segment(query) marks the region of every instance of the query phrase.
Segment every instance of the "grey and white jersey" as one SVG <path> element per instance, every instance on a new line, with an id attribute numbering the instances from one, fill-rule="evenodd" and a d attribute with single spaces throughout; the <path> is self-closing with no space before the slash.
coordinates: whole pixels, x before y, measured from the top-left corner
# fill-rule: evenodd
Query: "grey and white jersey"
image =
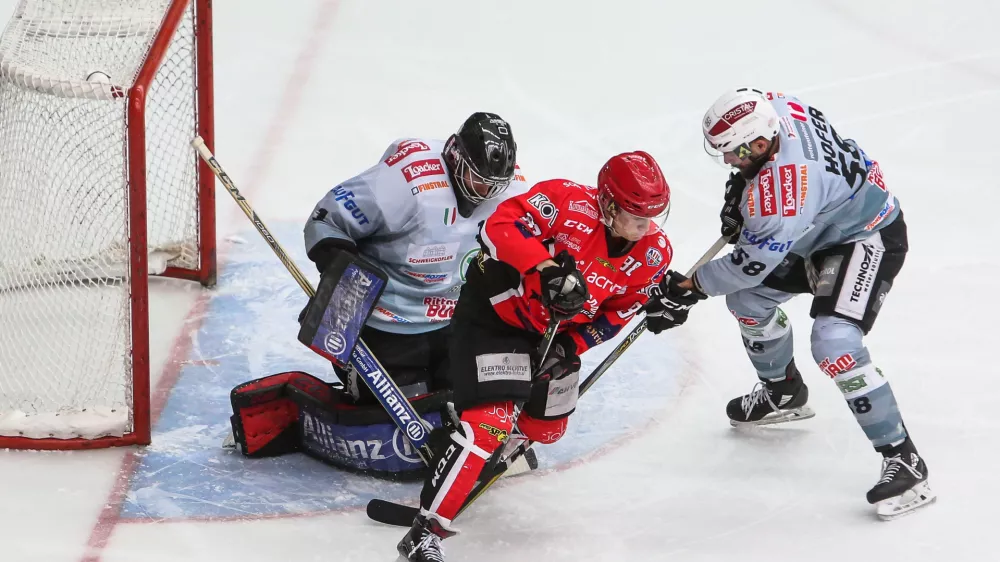
<path id="1" fill-rule="evenodd" d="M 878 163 L 870 159 L 853 140 L 841 138 L 822 112 L 796 98 L 778 93 L 767 93 L 780 119 L 780 149 L 747 185 L 741 204 L 744 226 L 731 254 L 710 262 L 696 272 L 696 281 L 707 295 L 716 296 L 759 285 L 790 252 L 806 258 L 816 251 L 836 245 L 865 239 L 892 222 L 901 211 L 894 196 L 886 189 Z"/>
<path id="2" fill-rule="evenodd" d="M 487 218 L 501 201 L 527 191 L 528 187 L 518 168 L 509 188 L 500 196 L 482 203 L 466 218 L 459 213 L 457 196 L 441 154 L 446 141 L 410 138 L 393 141 L 376 165 L 333 188 L 316 206 L 304 229 L 307 252 L 326 237 L 353 241 L 362 255 L 380 265 L 388 275 L 387 287 L 367 324 L 376 329 L 393 333 L 420 333 L 441 328 L 450 321 L 469 263 L 480 247 L 476 239 L 479 223 Z"/>

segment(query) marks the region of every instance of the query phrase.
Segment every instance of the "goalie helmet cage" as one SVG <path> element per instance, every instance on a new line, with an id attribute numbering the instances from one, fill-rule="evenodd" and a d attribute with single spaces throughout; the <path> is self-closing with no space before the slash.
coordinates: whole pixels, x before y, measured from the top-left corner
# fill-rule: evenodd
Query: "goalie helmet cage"
<path id="1" fill-rule="evenodd" d="M 150 382 L 148 274 L 198 281 L 212 287 L 216 277 L 214 175 L 189 146 L 196 134 L 213 148 L 213 109 L 211 0 L 21 0 L 0 39 L 0 448 L 47 449 L 85 449 L 150 443 Z"/>

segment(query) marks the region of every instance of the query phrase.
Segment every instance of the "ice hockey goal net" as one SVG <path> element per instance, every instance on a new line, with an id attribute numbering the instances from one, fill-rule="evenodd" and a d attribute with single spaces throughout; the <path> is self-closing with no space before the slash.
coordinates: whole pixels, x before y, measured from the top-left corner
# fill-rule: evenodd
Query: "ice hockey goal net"
<path id="1" fill-rule="evenodd" d="M 214 178 L 188 144 L 196 134 L 213 144 L 210 0 L 21 0 L 0 39 L 0 447 L 69 449 L 150 443 L 148 274 L 196 280 L 207 286 L 215 283 Z"/>

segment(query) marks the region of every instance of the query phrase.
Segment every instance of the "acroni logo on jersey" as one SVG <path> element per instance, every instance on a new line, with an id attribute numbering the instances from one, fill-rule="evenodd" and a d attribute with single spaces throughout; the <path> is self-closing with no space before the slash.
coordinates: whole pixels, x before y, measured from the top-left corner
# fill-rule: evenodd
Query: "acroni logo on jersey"
<path id="1" fill-rule="evenodd" d="M 600 275 L 596 272 L 592 272 L 585 278 L 589 286 L 593 286 L 607 291 L 613 294 L 625 294 L 625 286 L 614 283 L 614 281 L 605 276 Z"/>

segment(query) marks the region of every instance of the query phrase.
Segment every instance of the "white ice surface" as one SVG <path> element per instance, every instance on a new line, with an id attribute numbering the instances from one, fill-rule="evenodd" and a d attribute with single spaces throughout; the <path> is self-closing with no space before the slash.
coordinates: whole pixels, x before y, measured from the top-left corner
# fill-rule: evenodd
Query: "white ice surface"
<path id="1" fill-rule="evenodd" d="M 879 161 L 906 214 L 912 251 L 868 344 L 891 383 L 940 499 L 922 512 L 888 523 L 878 522 L 863 498 L 881 465 L 831 383 L 819 374 L 808 354 L 808 300 L 786 306 L 799 335 L 795 348 L 818 416 L 793 426 L 743 432 L 731 430 L 722 410 L 728 398 L 747 391 L 755 381 L 734 324 L 720 299 L 699 305 L 687 327 L 663 336 L 682 352 L 681 390 L 625 445 L 566 469 L 504 482 L 458 521 L 463 533 L 445 543 L 449 560 L 670 560 L 674 561 L 757 560 L 998 560 L 996 524 L 1000 375 L 995 363 L 996 289 L 996 132 L 1000 127 L 1000 43 L 997 39 L 998 3 L 988 0 L 706 2 L 525 0 L 496 3 L 444 0 L 421 2 L 216 0 L 215 38 L 217 155 L 265 220 L 302 220 L 325 190 L 374 162 L 389 141 L 403 135 L 449 135 L 472 110 L 497 111 L 513 124 L 521 165 L 529 178 L 565 177 L 589 183 L 604 160 L 616 152 L 643 148 L 658 158 L 673 188 L 673 210 L 667 228 L 676 250 L 675 265 L 683 270 L 716 238 L 721 187 L 726 175 L 702 153 L 699 126 L 702 110 L 726 88 L 745 84 L 800 95 L 823 109 L 842 134 L 856 139 Z M 247 521 L 120 524 L 96 559 L 107 561 L 223 560 L 392 561 L 401 530 L 373 525 L 358 511 L 321 516 Z M 120 466 L 122 450 L 81 453 L 0 452 L 0 560 L 79 561 Z M 198 290 L 167 286 L 155 292 L 154 365 L 163 365 Z M 244 218 L 220 191 L 220 239 L 245 230 Z M 630 352 L 656 362 L 659 340 L 647 334 Z M 12 13 L 13 0 L 1 0 L 0 15 Z"/>

